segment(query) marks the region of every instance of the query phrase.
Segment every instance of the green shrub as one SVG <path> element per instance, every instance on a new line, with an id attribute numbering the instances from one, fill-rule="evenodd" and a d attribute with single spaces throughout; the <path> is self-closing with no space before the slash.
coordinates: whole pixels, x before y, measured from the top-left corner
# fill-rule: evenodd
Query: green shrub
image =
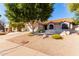
<path id="1" fill-rule="evenodd" d="M 29 35 L 27 36 L 33 36 L 35 35 L 31 32 L 27 34 Z"/>
<path id="2" fill-rule="evenodd" d="M 62 39 L 62 37 L 58 34 L 54 34 L 53 33 L 52 38 L 57 39 Z"/>
<path id="3" fill-rule="evenodd" d="M 46 31 L 43 29 L 38 29 L 37 32 L 40 33 L 44 33 Z"/>

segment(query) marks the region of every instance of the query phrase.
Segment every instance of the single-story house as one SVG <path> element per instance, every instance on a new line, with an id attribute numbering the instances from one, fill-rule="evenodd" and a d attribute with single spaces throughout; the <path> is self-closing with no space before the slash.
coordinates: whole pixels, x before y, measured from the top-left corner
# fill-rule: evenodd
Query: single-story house
<path id="1" fill-rule="evenodd" d="M 60 33 L 65 30 L 72 31 L 76 28 L 75 27 L 73 24 L 74 20 L 69 18 L 62 18 L 64 19 L 51 20 L 49 20 L 45 22 L 40 22 L 38 28 L 39 29 L 44 29 L 45 31 L 45 33 L 50 34 L 56 33 Z"/>

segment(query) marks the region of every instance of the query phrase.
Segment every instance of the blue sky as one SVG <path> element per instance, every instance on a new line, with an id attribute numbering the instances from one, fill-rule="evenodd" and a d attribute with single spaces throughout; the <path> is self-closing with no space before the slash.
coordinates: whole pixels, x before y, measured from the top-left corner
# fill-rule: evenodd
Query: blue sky
<path id="1" fill-rule="evenodd" d="M 64 3 L 56 3 L 54 6 L 54 11 L 51 15 L 53 16 L 49 17 L 49 20 L 53 20 L 61 18 L 70 18 L 74 16 L 74 14 L 69 11 L 66 4 Z"/>
<path id="2" fill-rule="evenodd" d="M 2 15 L 2 17 L 0 19 L 1 20 L 5 23 L 7 24 L 8 23 L 8 19 L 9 18 L 5 17 L 5 12 L 6 8 L 5 8 L 4 4 L 0 3 L 0 15 Z"/>
<path id="3" fill-rule="evenodd" d="M 51 13 L 51 17 L 49 17 L 49 20 L 53 20 L 61 18 L 69 18 L 73 17 L 73 13 L 70 12 L 67 8 L 66 4 L 62 3 L 56 3 L 54 6 L 54 11 L 55 12 Z M 6 18 L 5 16 L 5 12 L 6 8 L 5 8 L 4 4 L 1 3 L 0 6 L 0 14 L 2 15 L 1 20 L 6 23 L 8 22 L 7 16 Z"/>

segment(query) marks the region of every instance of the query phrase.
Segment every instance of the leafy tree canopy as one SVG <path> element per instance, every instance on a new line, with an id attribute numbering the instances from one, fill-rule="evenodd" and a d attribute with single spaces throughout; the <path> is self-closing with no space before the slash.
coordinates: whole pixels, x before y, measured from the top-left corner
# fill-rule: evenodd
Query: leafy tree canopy
<path id="1" fill-rule="evenodd" d="M 42 3 L 25 3 L 27 4 L 23 3 L 18 3 L 20 4 L 14 3 L 15 4 L 9 3 L 11 4 L 5 4 L 6 8 L 7 8 L 6 12 L 6 16 L 7 16 L 9 20 L 17 22 L 22 21 L 26 22 L 24 21 L 28 22 L 34 20 L 39 20 L 44 21 L 48 19 L 50 17 L 53 10 L 53 8 L 51 8 L 55 5 L 54 4 L 44 3 L 46 4 Z"/>
<path id="2" fill-rule="evenodd" d="M 75 17 L 74 15 L 74 19 L 77 19 L 78 21 L 79 17 L 79 3 L 70 3 L 68 4 L 67 5 L 69 10 L 74 13 Z"/>
<path id="3" fill-rule="evenodd" d="M 68 4 L 68 9 L 73 12 L 74 11 L 79 11 L 79 3 L 68 3 L 67 6 Z"/>
<path id="4" fill-rule="evenodd" d="M 30 21 L 31 25 L 33 25 L 35 21 L 40 21 L 38 20 L 42 21 L 46 21 L 51 15 L 51 12 L 52 14 L 54 7 L 53 9 L 54 4 L 48 3 L 7 3 L 9 4 L 5 4 L 6 8 L 6 15 L 10 21 L 10 23 L 15 22 L 13 23 L 18 22 L 20 22 L 29 23 Z"/>

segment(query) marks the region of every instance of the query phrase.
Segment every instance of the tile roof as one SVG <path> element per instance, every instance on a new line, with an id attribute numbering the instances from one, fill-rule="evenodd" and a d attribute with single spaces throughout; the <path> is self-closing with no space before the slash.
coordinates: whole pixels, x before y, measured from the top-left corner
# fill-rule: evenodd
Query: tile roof
<path id="1" fill-rule="evenodd" d="M 70 22 L 68 23 L 74 22 L 74 20 L 70 18 L 60 18 L 62 19 L 53 20 L 49 20 L 42 23 L 45 24 L 52 22 L 55 23 L 66 22 Z"/>

